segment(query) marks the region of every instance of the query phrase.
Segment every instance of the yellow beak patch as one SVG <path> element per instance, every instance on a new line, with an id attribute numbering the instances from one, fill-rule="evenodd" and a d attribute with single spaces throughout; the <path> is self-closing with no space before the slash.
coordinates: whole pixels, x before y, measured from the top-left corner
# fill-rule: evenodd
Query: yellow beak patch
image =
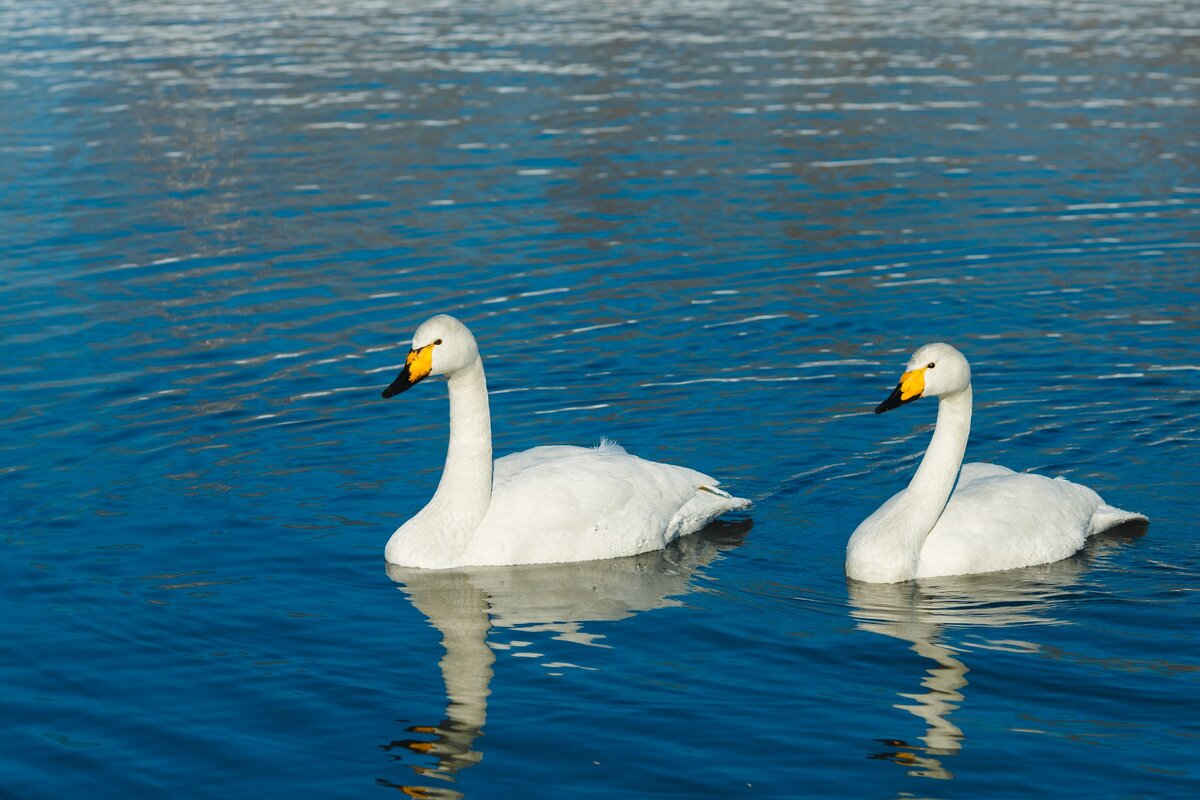
<path id="1" fill-rule="evenodd" d="M 430 344 L 420 348 L 411 350 L 405 360 L 405 370 L 408 376 L 410 383 L 415 384 L 429 375 L 431 371 L 434 344 Z"/>
<path id="2" fill-rule="evenodd" d="M 922 395 L 924 391 L 925 387 L 924 375 L 926 368 L 922 367 L 917 369 L 906 372 L 902 375 L 899 383 L 900 393 L 900 399 L 903 401 L 909 401 Z"/>
<path id="3" fill-rule="evenodd" d="M 422 380 L 431 373 L 432 367 L 433 349 L 436 342 L 426 346 L 411 350 L 406 358 L 405 365 L 396 379 L 386 388 L 382 391 L 381 396 L 386 399 L 403 392 Z"/>

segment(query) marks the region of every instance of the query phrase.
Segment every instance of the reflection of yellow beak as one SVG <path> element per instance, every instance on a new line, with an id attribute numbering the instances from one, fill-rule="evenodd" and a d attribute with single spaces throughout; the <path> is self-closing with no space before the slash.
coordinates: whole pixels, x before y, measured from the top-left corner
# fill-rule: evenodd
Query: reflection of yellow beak
<path id="1" fill-rule="evenodd" d="M 879 414 L 920 398 L 925 390 L 924 373 L 927 368 L 923 367 L 906 372 L 902 375 L 898 384 L 890 396 L 875 409 L 875 413 Z"/>
<path id="2" fill-rule="evenodd" d="M 399 375 L 382 393 L 382 397 L 389 398 L 406 390 L 422 380 L 430 374 L 432 367 L 433 345 L 432 343 L 420 348 L 412 349 L 406 358 L 405 365 Z"/>

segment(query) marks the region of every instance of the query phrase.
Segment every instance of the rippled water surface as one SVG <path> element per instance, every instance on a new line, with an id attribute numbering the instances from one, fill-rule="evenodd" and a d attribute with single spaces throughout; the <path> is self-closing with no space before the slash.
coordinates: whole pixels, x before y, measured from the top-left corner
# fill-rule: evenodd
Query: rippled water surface
<path id="1" fill-rule="evenodd" d="M 1196 531 L 1200 412 L 1200 7 L 1191 2 L 538 2 L 33 2 L 0 2 L 0 508 L 3 512 L 0 792 L 9 797 L 566 797 L 1195 797 L 1200 791 L 1200 548 Z M 384 568 L 383 543 L 433 492 L 444 456 L 447 405 L 441 380 L 383 402 L 416 324 L 437 311 L 457 314 L 476 331 L 489 373 L 496 452 L 612 437 L 637 454 L 711 472 L 757 507 L 661 553 L 592 564 L 425 573 Z M 1099 541 L 1068 562 L 1007 573 L 891 586 L 848 585 L 841 568 L 845 541 L 858 522 L 905 482 L 925 446 L 935 409 L 930 401 L 874 417 L 913 348 L 935 338 L 956 343 L 974 364 L 976 412 L 968 458 L 1072 477 L 1153 521 Z"/>

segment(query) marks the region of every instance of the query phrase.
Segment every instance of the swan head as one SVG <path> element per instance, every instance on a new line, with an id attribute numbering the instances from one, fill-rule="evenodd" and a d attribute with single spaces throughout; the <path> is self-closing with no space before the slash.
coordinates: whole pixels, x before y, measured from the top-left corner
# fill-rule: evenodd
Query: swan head
<path id="1" fill-rule="evenodd" d="M 942 397 L 963 391 L 970 385 L 971 377 L 970 367 L 965 357 L 956 349 L 948 344 L 938 342 L 924 345 L 912 355 L 896 387 L 889 397 L 875 408 L 875 413 L 879 414 L 923 397 Z"/>
<path id="2" fill-rule="evenodd" d="M 471 365 L 479 358 L 477 343 L 468 328 L 460 321 L 450 315 L 437 315 L 427 320 L 419 326 L 414 334 L 410 351 L 406 358 L 404 367 L 396 379 L 382 391 L 382 397 L 389 398 L 406 390 L 430 375 L 450 375 L 458 370 Z"/>

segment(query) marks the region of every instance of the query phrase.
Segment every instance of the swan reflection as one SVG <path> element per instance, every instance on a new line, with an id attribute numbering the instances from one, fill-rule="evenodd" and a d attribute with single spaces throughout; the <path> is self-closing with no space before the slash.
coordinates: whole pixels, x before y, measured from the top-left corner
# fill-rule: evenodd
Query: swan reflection
<path id="1" fill-rule="evenodd" d="M 612 560 L 555 564 L 466 568 L 430 571 L 387 564 L 387 574 L 440 633 L 445 653 L 439 663 L 448 701 L 443 719 L 435 725 L 415 725 L 406 729 L 417 736 L 392 742 L 384 747 L 400 760 L 406 750 L 433 757 L 435 766 L 412 766 L 421 777 L 452 782 L 458 772 L 479 763 L 484 755 L 474 748 L 485 724 L 497 643 L 488 644 L 489 633 L 496 628 L 551 634 L 553 638 L 583 645 L 608 647 L 583 627 L 588 622 L 621 620 L 652 609 L 681 605 L 680 597 L 693 591 L 701 570 L 722 552 L 741 545 L 752 523 L 745 521 L 718 521 L 699 533 L 677 540 L 664 550 Z M 381 782 L 411 796 L 438 798 L 463 796 L 446 786 L 412 786 Z"/>
<path id="2" fill-rule="evenodd" d="M 879 739 L 888 749 L 871 754 L 872 758 L 891 760 L 907 768 L 910 775 L 938 779 L 955 777 L 942 761 L 961 752 L 965 733 L 949 717 L 965 701 L 963 690 L 968 686 L 966 654 L 979 647 L 959 647 L 944 641 L 945 630 L 957 627 L 984 628 L 1065 624 L 1055 617 L 1055 609 L 1065 601 L 1081 596 L 1080 580 L 1097 559 L 1146 532 L 1145 523 L 1130 523 L 1094 539 L 1074 557 L 1055 563 L 1001 572 L 924 579 L 894 584 L 874 584 L 847 579 L 851 614 L 860 629 L 910 642 L 913 651 L 932 662 L 920 680 L 922 691 L 898 694 L 904 701 L 893 705 L 920 718 L 927 727 L 920 746 L 896 739 Z M 1039 644 L 1009 639 L 990 640 L 981 648 L 1039 652 Z"/>

